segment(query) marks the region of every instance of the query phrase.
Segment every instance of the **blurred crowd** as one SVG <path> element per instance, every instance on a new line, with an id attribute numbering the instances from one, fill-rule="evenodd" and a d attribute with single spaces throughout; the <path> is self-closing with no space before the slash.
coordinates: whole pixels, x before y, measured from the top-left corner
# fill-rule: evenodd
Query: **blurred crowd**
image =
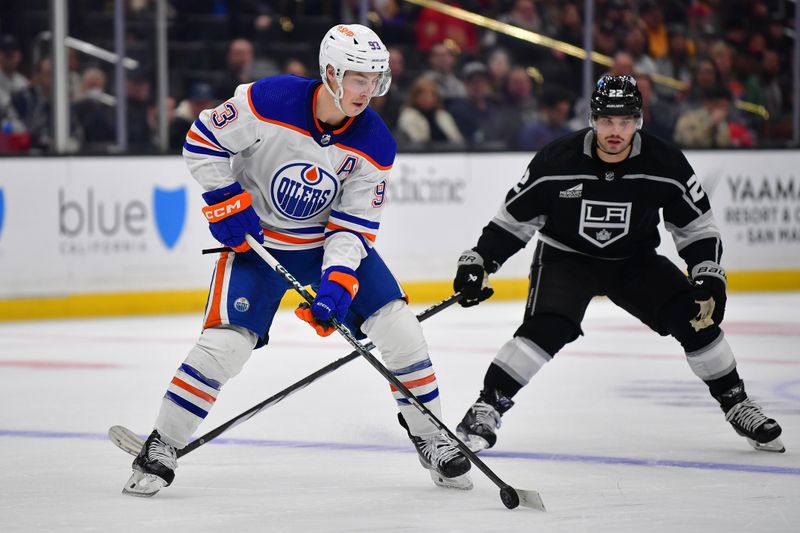
<path id="1" fill-rule="evenodd" d="M 593 49 L 612 58 L 611 66 L 595 64 L 594 79 L 606 73 L 636 75 L 644 100 L 644 129 L 687 148 L 784 147 L 792 143 L 791 96 L 794 2 L 783 0 L 595 0 Z M 587 126 L 588 104 L 582 97 L 582 60 L 493 31 L 399 0 L 370 0 L 367 20 L 391 49 L 392 91 L 371 103 L 393 131 L 402 150 L 537 150 L 558 136 Z M 126 0 L 126 55 L 138 60 L 138 67 L 126 72 L 128 153 L 155 153 L 164 141 L 172 154 L 180 151 L 186 131 L 199 112 L 231 97 L 237 85 L 280 73 L 318 77 L 317 53 L 320 36 L 335 22 L 358 20 L 362 4 L 359 0 L 288 2 L 257 0 L 169 0 L 168 5 L 169 35 L 169 94 L 166 111 L 169 132 L 167 141 L 159 140 L 154 89 L 155 29 L 153 0 Z M 52 63 L 50 57 L 48 0 L 28 0 L 24 6 L 0 3 L 0 153 L 47 153 L 52 151 Z M 70 153 L 118 153 L 113 65 L 69 48 Z M 577 46 L 583 46 L 583 2 L 555 0 L 459 0 L 446 3 Z M 113 51 L 113 0 L 69 0 L 69 35 Z"/>

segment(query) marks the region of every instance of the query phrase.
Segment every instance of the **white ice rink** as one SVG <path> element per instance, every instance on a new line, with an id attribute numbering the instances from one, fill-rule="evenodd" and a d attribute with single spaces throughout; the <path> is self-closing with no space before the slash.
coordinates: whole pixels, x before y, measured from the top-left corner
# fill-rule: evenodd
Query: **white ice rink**
<path id="1" fill-rule="evenodd" d="M 174 484 L 150 500 L 121 495 L 132 461 L 105 438 L 107 427 L 120 423 L 142 434 L 149 432 L 167 384 L 198 334 L 199 315 L 0 324 L 0 531 L 195 532 L 307 531 L 544 532 L 800 532 L 800 294 L 731 295 L 724 327 L 751 396 L 783 425 L 786 454 L 756 452 L 730 428 L 704 385 L 691 372 L 676 341 L 656 335 L 604 299 L 592 302 L 584 326 L 586 336 L 569 345 L 516 396 L 517 405 L 505 416 L 497 447 L 481 456 L 494 472 L 513 487 L 539 490 L 549 510 L 545 513 L 522 508 L 510 511 L 501 504 L 497 488 L 477 468 L 472 470 L 475 489 L 467 493 L 436 488 L 420 465 L 395 417 L 395 406 L 383 377 L 359 358 L 183 458 Z M 495 350 L 514 332 L 522 313 L 522 301 L 447 309 L 424 324 L 442 395 L 445 421 L 452 429 L 476 396 Z M 256 351 L 242 374 L 227 385 L 201 430 L 202 434 L 351 350 L 340 337 L 318 338 L 289 312 L 281 312 L 274 325 L 270 347 Z"/>

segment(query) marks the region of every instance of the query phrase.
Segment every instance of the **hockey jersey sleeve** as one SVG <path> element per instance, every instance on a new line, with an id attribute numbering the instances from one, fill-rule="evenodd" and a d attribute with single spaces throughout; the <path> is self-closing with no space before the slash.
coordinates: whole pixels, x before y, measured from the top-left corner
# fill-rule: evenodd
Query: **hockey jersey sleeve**
<path id="1" fill-rule="evenodd" d="M 323 271 L 331 266 L 344 266 L 355 270 L 376 240 L 385 198 L 389 168 L 379 168 L 362 159 L 359 164 L 361 168 L 342 182 L 342 194 L 334 201 L 325 232 Z"/>
<path id="2" fill-rule="evenodd" d="M 720 233 L 716 225 L 708 197 L 692 167 L 681 154 L 679 162 L 679 175 L 675 181 L 675 192 L 663 209 L 665 225 L 672 236 L 678 253 L 687 264 L 691 278 L 702 263 L 719 266 L 722 254 L 722 245 Z"/>
<path id="3" fill-rule="evenodd" d="M 249 104 L 248 91 L 250 83 L 238 87 L 233 97 L 222 103 L 215 108 L 202 111 L 187 133 L 183 149 L 183 157 L 192 175 L 206 191 L 223 187 L 235 181 L 230 163 L 231 157 L 258 142 L 260 138 L 261 121 L 254 115 Z"/>
<path id="4" fill-rule="evenodd" d="M 519 183 L 510 190 L 495 216 L 484 228 L 474 250 L 483 257 L 486 270 L 491 273 L 496 272 L 505 261 L 525 246 L 544 225 L 546 221 L 546 201 L 537 185 L 537 179 L 543 158 L 541 151 L 530 163 Z"/>

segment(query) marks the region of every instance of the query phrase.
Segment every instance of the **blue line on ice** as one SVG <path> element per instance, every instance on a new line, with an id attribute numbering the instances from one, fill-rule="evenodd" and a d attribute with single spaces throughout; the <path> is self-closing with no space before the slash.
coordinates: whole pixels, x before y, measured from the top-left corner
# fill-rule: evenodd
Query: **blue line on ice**
<path id="1" fill-rule="evenodd" d="M 642 459 L 638 458 L 533 452 L 516 452 L 486 451 L 481 453 L 481 457 L 509 458 L 545 461 L 586 463 L 610 465 L 622 465 L 652 467 L 670 467 L 706 470 L 776 474 L 800 476 L 800 468 L 763 465 L 756 465 L 677 460 Z M 409 453 L 413 451 L 410 446 L 397 446 L 377 444 L 363 444 L 253 439 L 232 439 L 218 438 L 208 444 L 217 445 L 232 445 L 261 447 L 304 448 L 326 450 L 401 452 Z M 0 437 L 47 439 L 106 440 L 108 435 L 102 433 L 19 430 L 0 429 Z"/>

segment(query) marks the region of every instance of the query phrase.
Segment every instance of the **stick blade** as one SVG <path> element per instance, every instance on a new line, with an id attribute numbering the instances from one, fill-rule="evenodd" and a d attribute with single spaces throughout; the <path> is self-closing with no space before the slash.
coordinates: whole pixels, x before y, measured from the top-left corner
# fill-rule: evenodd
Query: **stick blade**
<path id="1" fill-rule="evenodd" d="M 519 497 L 520 505 L 530 508 L 545 512 L 546 510 L 545 506 L 539 492 L 531 490 L 514 489 Z"/>
<path id="2" fill-rule="evenodd" d="M 108 435 L 112 443 L 125 452 L 135 457 L 139 454 L 144 442 L 139 436 L 129 429 L 119 425 L 116 425 L 109 428 Z"/>

